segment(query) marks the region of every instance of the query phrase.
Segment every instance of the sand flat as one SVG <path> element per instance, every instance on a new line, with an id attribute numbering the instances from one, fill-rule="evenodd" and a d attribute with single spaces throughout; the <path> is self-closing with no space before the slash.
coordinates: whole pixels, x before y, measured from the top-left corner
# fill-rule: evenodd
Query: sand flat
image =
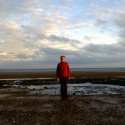
<path id="1" fill-rule="evenodd" d="M 31 125 L 124 125 L 125 121 L 125 95 L 121 94 L 117 94 L 113 95 L 111 94 L 107 95 L 101 94 L 103 95 L 93 95 L 71 96 L 66 100 L 62 100 L 59 96 L 55 96 L 56 100 L 53 98 L 54 96 L 46 95 L 41 96 L 41 94 L 37 94 L 37 96 L 33 95 L 27 95 L 26 90 L 21 89 L 19 92 L 19 88 L 14 94 L 12 90 L 9 94 L 11 95 L 8 97 L 4 96 L 0 98 L 0 125 L 12 125 L 16 124 Z M 9 92 L 5 89 L 4 94 Z M 47 98 L 42 98 L 45 97 Z"/>
<path id="2" fill-rule="evenodd" d="M 56 73 L 51 71 L 52 72 L 38 72 L 40 73 L 36 72 L 37 73 L 33 72 L 16 72 L 18 73 L 14 72 L 11 72 L 7 73 L 9 72 L 0 73 L 0 79 L 4 79 L 17 78 L 56 78 Z M 71 71 L 71 77 L 108 77 L 119 76 L 123 76 L 121 77 L 125 76 L 125 72 L 84 72 L 80 71 L 82 72 L 77 71 L 73 71 L 72 73 Z"/>

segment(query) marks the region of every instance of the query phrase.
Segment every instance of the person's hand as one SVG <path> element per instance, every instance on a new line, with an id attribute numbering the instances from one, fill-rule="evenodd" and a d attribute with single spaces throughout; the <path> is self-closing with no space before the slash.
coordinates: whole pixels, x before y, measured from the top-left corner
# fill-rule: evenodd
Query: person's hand
<path id="1" fill-rule="evenodd" d="M 70 80 L 70 77 L 67 79 Z"/>
<path id="2" fill-rule="evenodd" d="M 59 78 L 57 78 L 57 81 L 59 81 Z"/>

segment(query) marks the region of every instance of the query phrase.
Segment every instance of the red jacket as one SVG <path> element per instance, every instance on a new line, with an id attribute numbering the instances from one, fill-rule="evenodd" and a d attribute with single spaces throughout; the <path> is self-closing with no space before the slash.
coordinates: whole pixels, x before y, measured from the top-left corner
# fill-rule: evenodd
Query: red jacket
<path id="1" fill-rule="evenodd" d="M 63 77 L 67 77 L 70 78 L 70 71 L 69 66 L 67 62 L 60 62 L 57 66 L 56 74 L 57 78 Z"/>

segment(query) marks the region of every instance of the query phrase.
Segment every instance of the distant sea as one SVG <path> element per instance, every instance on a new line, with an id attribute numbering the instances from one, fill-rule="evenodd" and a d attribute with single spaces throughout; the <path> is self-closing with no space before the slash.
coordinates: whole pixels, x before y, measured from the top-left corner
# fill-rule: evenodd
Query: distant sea
<path id="1" fill-rule="evenodd" d="M 123 68 L 72 68 L 69 70 L 74 71 L 78 71 L 83 72 L 81 71 L 88 72 L 125 72 L 125 67 Z M 54 69 L 0 69 L 1 74 L 3 71 L 3 73 L 6 72 L 6 73 L 9 72 L 32 72 L 30 73 L 35 72 L 45 72 L 56 71 L 56 69 L 52 68 Z"/>

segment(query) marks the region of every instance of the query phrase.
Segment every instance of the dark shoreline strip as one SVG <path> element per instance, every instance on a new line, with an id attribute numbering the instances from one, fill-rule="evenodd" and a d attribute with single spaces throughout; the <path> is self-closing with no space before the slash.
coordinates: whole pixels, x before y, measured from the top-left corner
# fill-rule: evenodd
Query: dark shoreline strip
<path id="1" fill-rule="evenodd" d="M 4 73 L 6 72 L 2 73 L 0 73 L 0 79 L 7 79 L 22 78 L 56 78 L 56 73 L 54 72 L 39 72 L 41 73 L 35 72 L 20 72 L 14 73 L 16 72 L 12 72 L 6 73 L 8 72 Z M 71 72 L 71 77 L 79 78 L 84 77 L 95 77 L 99 78 L 104 77 L 102 78 L 107 77 L 105 78 L 109 77 L 107 78 L 112 77 L 117 77 L 121 76 L 121 77 L 125 76 L 125 72 L 82 72 L 75 71 Z"/>

